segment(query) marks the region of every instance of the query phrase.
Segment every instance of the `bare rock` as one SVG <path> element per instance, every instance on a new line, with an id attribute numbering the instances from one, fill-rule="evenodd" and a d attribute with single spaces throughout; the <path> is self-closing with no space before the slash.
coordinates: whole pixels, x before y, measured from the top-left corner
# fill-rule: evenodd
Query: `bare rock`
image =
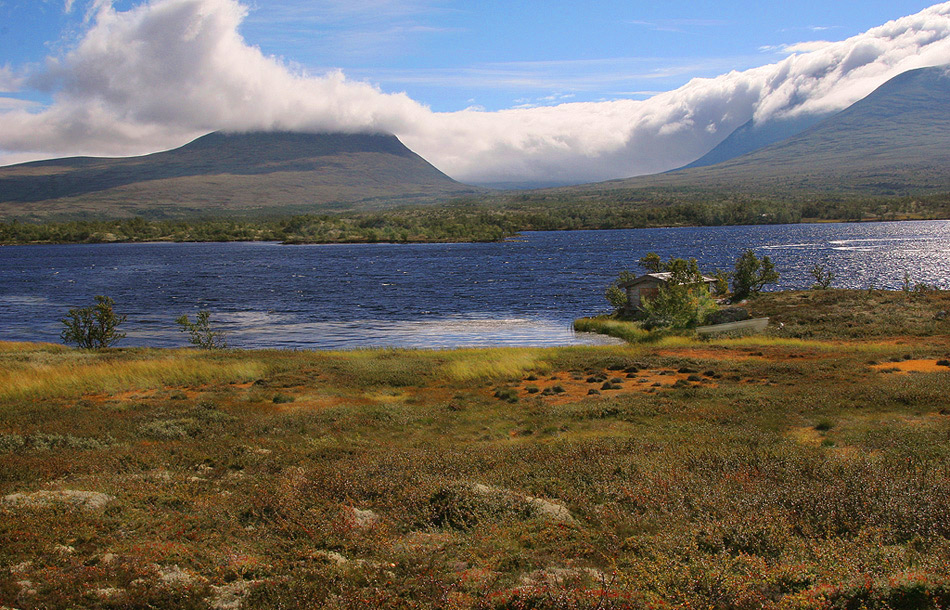
<path id="1" fill-rule="evenodd" d="M 250 581 L 244 580 L 238 580 L 231 583 L 220 586 L 212 586 L 213 595 L 207 600 L 212 610 L 239 610 L 243 604 L 252 587 L 260 582 L 255 580 Z"/>
<path id="2" fill-rule="evenodd" d="M 732 307 L 718 310 L 709 315 L 704 322 L 705 324 L 712 325 L 736 322 L 751 319 L 748 309 L 740 307 Z"/>
<path id="3" fill-rule="evenodd" d="M 347 564 L 349 560 L 343 555 L 337 552 L 321 550 L 314 551 L 311 556 L 316 559 L 320 559 L 333 564 L 341 566 Z"/>
<path id="4" fill-rule="evenodd" d="M 41 508 L 53 506 L 69 506 L 84 510 L 94 511 L 102 509 L 116 498 L 104 493 L 90 491 L 70 490 L 59 490 L 57 491 L 40 491 L 28 493 L 15 493 L 2 497 L 2 504 L 16 508 Z"/>
<path id="5" fill-rule="evenodd" d="M 573 585 L 583 581 L 595 583 L 602 583 L 607 577 L 601 572 L 593 568 L 585 567 L 549 567 L 534 571 L 521 576 L 521 585 L 526 586 L 563 587 L 569 585 Z"/>
<path id="6" fill-rule="evenodd" d="M 119 596 L 125 592 L 123 589 L 112 587 L 98 588 L 94 592 L 97 597 L 103 600 L 110 600 L 114 599 Z"/>
<path id="7" fill-rule="evenodd" d="M 576 525 L 577 521 L 566 507 L 561 504 L 548 500 L 527 496 L 525 496 L 525 502 L 532 508 L 535 515 L 540 517 L 547 521 L 572 525 Z"/>
<path id="8" fill-rule="evenodd" d="M 346 509 L 346 518 L 348 523 L 354 527 L 361 528 L 367 528 L 372 526 L 377 523 L 380 519 L 379 515 L 371 510 L 365 509 L 349 508 Z"/>
<path id="9" fill-rule="evenodd" d="M 176 564 L 168 566 L 158 566 L 159 580 L 164 584 L 176 588 L 182 588 L 194 583 L 197 579 L 195 575 L 181 568 Z"/>
<path id="10" fill-rule="evenodd" d="M 576 525 L 577 521 L 566 507 L 555 501 L 523 495 L 512 491 L 476 483 L 471 486 L 476 494 L 499 501 L 512 506 L 522 506 L 527 508 L 531 515 L 550 522 L 572 525 Z"/>

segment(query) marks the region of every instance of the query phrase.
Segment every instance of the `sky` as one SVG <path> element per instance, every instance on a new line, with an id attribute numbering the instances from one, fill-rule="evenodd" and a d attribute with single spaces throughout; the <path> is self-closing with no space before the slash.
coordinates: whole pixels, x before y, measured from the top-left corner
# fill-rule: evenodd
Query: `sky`
<path id="1" fill-rule="evenodd" d="M 906 69 L 950 63 L 950 3 L 882 0 L 689 2 L 477 0 L 0 0 L 0 164 L 70 155 L 125 156 L 176 147 L 210 131 L 275 129 L 390 132 L 453 178 L 469 182 L 588 182 L 669 170 L 700 157 L 744 122 L 839 111 Z"/>

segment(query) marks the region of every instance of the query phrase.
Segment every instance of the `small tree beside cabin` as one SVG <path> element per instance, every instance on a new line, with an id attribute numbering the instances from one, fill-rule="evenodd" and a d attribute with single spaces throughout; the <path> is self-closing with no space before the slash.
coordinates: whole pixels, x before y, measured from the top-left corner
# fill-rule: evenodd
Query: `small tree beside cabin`
<path id="1" fill-rule="evenodd" d="M 675 282 L 674 273 L 668 271 L 666 272 L 648 273 L 621 283 L 620 287 L 626 292 L 627 300 L 623 314 L 634 316 L 643 312 L 646 303 L 657 298 L 661 290 L 670 287 L 672 281 L 676 284 L 683 284 L 683 282 Z M 699 274 L 697 281 L 688 283 L 713 294 L 717 279 Z"/>
<path id="2" fill-rule="evenodd" d="M 615 284 L 615 292 L 622 292 L 622 308 L 618 308 L 619 313 L 642 320 L 645 326 L 685 328 L 700 324 L 707 315 L 718 308 L 710 293 L 716 286 L 716 279 L 702 275 L 695 259 L 672 258 L 667 262 L 663 263 L 655 253 L 651 253 L 640 259 L 640 264 L 651 272 L 638 277 L 623 276 Z"/>

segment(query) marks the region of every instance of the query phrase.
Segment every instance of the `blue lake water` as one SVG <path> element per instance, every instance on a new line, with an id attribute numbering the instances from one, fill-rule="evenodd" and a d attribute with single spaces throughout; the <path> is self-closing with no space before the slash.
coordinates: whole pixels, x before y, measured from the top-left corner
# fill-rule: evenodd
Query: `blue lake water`
<path id="1" fill-rule="evenodd" d="M 572 319 L 609 310 L 602 291 L 621 269 L 636 270 L 636 260 L 650 250 L 667 256 L 696 257 L 702 269 L 729 268 L 746 247 L 771 257 L 783 277 L 773 289 L 808 287 L 812 281 L 809 270 L 818 263 L 835 272 L 834 286 L 854 288 L 900 288 L 906 272 L 912 280 L 950 289 L 950 221 L 891 223 L 829 224 L 526 233 L 507 242 L 482 244 L 340 245 L 286 246 L 272 243 L 122 244 L 0 247 L 0 340 L 58 341 L 62 318 L 70 307 L 91 305 L 95 294 L 111 295 L 119 313 L 128 314 L 123 345 L 174 346 L 187 344 L 173 319 L 207 308 L 235 347 L 313 348 L 326 349 L 385 346 L 434 348 L 485 345 L 560 345 L 603 342 L 604 338 L 572 332 Z"/>

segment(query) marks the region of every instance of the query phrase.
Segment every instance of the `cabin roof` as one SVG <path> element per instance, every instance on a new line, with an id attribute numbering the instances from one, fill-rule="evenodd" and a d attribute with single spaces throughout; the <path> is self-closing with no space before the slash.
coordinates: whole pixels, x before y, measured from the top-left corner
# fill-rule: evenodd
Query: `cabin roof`
<path id="1" fill-rule="evenodd" d="M 672 274 L 669 272 L 661 272 L 657 273 L 648 273 L 626 282 L 620 284 L 620 288 L 627 288 L 644 283 L 652 282 L 655 283 L 668 283 Z M 703 283 L 715 283 L 716 279 L 715 278 L 703 275 L 702 280 Z"/>

